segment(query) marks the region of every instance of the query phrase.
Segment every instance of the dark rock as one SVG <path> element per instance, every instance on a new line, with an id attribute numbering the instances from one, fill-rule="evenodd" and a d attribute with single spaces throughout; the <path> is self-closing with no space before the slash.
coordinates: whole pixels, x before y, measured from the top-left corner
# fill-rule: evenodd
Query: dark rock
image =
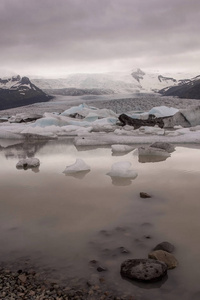
<path id="1" fill-rule="evenodd" d="M 124 126 L 126 125 L 133 126 L 135 130 L 136 129 L 140 128 L 142 126 L 154 126 L 156 125 L 163 129 L 164 125 L 164 122 L 162 117 L 158 118 L 150 114 L 147 120 L 135 119 L 130 117 L 125 114 L 121 114 L 119 117 L 119 121 L 123 124 L 121 125 Z"/>
<path id="2" fill-rule="evenodd" d="M 10 78 L 4 79 L 0 79 L 0 83 L 4 84 L 3 85 L 0 89 L 0 110 L 23 106 L 33 104 L 33 103 L 44 102 L 48 101 L 54 97 L 48 95 L 33 84 L 31 82 L 28 77 L 25 77 L 15 76 Z"/>
<path id="3" fill-rule="evenodd" d="M 151 236 L 147 235 L 143 237 L 147 238 L 145 239 L 151 239 Z"/>
<path id="4" fill-rule="evenodd" d="M 128 254 L 131 252 L 129 250 L 124 247 L 119 247 L 119 249 L 120 253 L 124 254 Z"/>
<path id="5" fill-rule="evenodd" d="M 159 250 L 161 250 L 171 253 L 173 252 L 175 248 L 174 245 L 173 245 L 170 243 L 166 241 L 165 241 L 161 243 L 160 243 L 153 249 L 154 251 Z"/>
<path id="6" fill-rule="evenodd" d="M 97 269 L 98 272 L 102 272 L 107 271 L 107 268 L 106 268 L 102 266 L 98 266 Z"/>
<path id="7" fill-rule="evenodd" d="M 165 263 L 152 259 L 129 259 L 125 261 L 124 261 L 121 266 L 121 275 L 130 279 L 135 280 L 146 282 L 158 281 L 159 280 L 163 278 L 167 273 L 167 266 Z"/>
<path id="8" fill-rule="evenodd" d="M 150 196 L 149 194 L 144 192 L 140 192 L 140 197 L 143 198 L 151 198 L 151 194 Z"/>
<path id="9" fill-rule="evenodd" d="M 198 75 L 197 77 L 190 79 L 189 79 L 185 82 L 184 82 L 172 87 L 165 88 L 159 91 L 159 93 L 163 94 L 165 96 L 177 96 L 181 98 L 194 99 L 200 99 L 200 79 Z"/>
<path id="10" fill-rule="evenodd" d="M 151 252 L 148 256 L 149 258 L 164 262 L 167 265 L 168 269 L 172 269 L 176 267 L 177 267 L 178 263 L 177 259 L 170 253 L 167 252 L 162 250 L 158 250 Z"/>

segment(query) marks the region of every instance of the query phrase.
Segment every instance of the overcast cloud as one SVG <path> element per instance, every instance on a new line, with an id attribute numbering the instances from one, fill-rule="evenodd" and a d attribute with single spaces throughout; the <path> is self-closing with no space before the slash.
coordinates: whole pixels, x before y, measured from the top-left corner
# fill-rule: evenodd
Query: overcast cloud
<path id="1" fill-rule="evenodd" d="M 171 71 L 178 70 L 199 71 L 200 53 L 200 40 L 199 36 L 200 28 L 200 0 L 195 0 L 0 0 L 0 50 L 1 64 L 0 68 L 13 70 L 21 74 L 34 74 L 54 76 L 72 72 L 94 72 L 131 70 L 136 67 L 140 67 L 144 69 L 155 69 Z"/>

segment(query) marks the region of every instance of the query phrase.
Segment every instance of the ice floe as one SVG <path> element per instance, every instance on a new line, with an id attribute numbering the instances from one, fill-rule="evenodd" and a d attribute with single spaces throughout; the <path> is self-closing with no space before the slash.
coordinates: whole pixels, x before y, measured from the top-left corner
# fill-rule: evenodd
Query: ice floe
<path id="1" fill-rule="evenodd" d="M 146 146 L 146 147 L 143 146 L 138 148 L 138 161 L 143 163 L 148 162 L 157 162 L 166 160 L 167 158 L 171 156 L 169 152 L 163 149 L 150 146 Z"/>
<path id="2" fill-rule="evenodd" d="M 76 162 L 74 164 L 67 166 L 63 172 L 65 174 L 71 174 L 75 173 L 80 172 L 90 171 L 90 166 L 89 166 L 81 159 L 76 159 Z"/>
<path id="3" fill-rule="evenodd" d="M 119 123 L 118 115 L 112 111 L 107 109 L 99 109 L 85 104 L 81 104 L 64 111 L 62 114 L 54 113 L 44 113 L 43 117 L 31 122 L 25 123 L 19 120 L 31 120 L 32 117 L 37 118 L 38 115 L 21 114 L 11 117 L 9 121 L 0 124 L 0 139 L 10 139 L 14 140 L 21 139 L 51 139 L 67 137 L 73 137 L 75 146 L 93 146 L 118 144 L 123 145 L 140 144 L 158 142 L 181 143 L 200 143 L 200 107 L 190 108 L 183 110 L 178 110 L 171 107 L 168 108 L 164 106 L 152 108 L 149 112 L 144 113 L 143 116 L 151 114 L 158 116 L 171 116 L 164 119 L 168 128 L 160 128 L 156 126 L 143 126 L 135 130 L 132 126 L 127 125 L 122 127 Z M 78 118 L 74 118 L 75 114 L 78 114 Z M 139 119 L 142 115 L 137 113 Z"/>
<path id="4" fill-rule="evenodd" d="M 111 177 L 124 178 L 135 179 L 138 175 L 138 173 L 134 170 L 130 169 L 132 164 L 128 161 L 120 161 L 122 162 L 117 162 L 112 165 L 111 167 L 111 171 L 106 174 L 110 176 Z"/>
<path id="5" fill-rule="evenodd" d="M 115 145 L 111 145 L 112 152 L 113 154 L 116 153 L 120 153 L 129 152 L 135 149 L 135 147 L 127 145 L 113 144 Z"/>

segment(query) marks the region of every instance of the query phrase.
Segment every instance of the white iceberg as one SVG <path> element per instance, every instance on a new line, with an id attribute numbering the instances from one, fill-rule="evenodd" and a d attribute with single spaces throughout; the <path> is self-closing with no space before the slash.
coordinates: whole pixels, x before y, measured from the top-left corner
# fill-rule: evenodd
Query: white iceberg
<path id="1" fill-rule="evenodd" d="M 153 115 L 157 117 L 165 117 L 172 116 L 178 112 L 179 110 L 175 108 L 171 107 L 163 106 L 159 106 L 157 107 L 153 107 L 148 113 L 149 115 Z"/>
<path id="2" fill-rule="evenodd" d="M 153 126 L 143 126 L 139 128 L 139 132 L 145 134 L 159 135 L 163 135 L 165 134 L 165 130 L 157 126 L 151 127 Z"/>
<path id="3" fill-rule="evenodd" d="M 127 145 L 115 144 L 113 145 L 111 145 L 112 152 L 114 153 L 118 153 L 129 152 L 135 149 L 135 147 Z"/>
<path id="4" fill-rule="evenodd" d="M 68 116 L 76 114 L 78 114 L 83 117 L 86 117 L 90 115 L 91 113 L 96 115 L 98 118 L 102 118 L 113 117 L 117 118 L 117 114 L 111 110 L 107 109 L 100 109 L 86 105 L 87 104 L 81 104 L 78 106 L 76 106 L 66 110 L 62 113 L 60 114 L 63 116 Z"/>
<path id="5" fill-rule="evenodd" d="M 124 178 L 135 179 L 138 175 L 138 173 L 130 168 L 132 164 L 128 161 L 121 161 L 123 162 L 118 162 L 114 163 L 111 167 L 111 171 L 106 174 L 112 177 L 120 178 Z"/>
<path id="6" fill-rule="evenodd" d="M 91 168 L 81 159 L 76 159 L 76 162 L 74 164 L 67 166 L 63 172 L 63 173 L 67 174 L 71 174 L 79 172 L 90 171 Z"/>
<path id="7" fill-rule="evenodd" d="M 29 168 L 34 168 L 39 167 L 40 163 L 39 159 L 37 158 L 29 158 L 25 159 L 22 159 L 16 164 L 16 168 L 22 168 L 26 169 Z"/>

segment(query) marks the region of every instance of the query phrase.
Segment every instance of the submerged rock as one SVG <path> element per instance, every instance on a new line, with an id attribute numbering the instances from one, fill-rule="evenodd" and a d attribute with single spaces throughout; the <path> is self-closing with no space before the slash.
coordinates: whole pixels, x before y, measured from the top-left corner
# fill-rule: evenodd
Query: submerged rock
<path id="1" fill-rule="evenodd" d="M 152 259 L 129 259 L 125 261 L 124 261 L 121 266 L 121 275 L 130 279 L 135 280 L 146 282 L 158 281 L 159 280 L 163 278 L 167 273 L 167 265 L 164 263 L 160 261 Z"/>
<path id="2" fill-rule="evenodd" d="M 140 192 L 140 197 L 143 198 L 151 198 L 151 194 L 150 196 L 149 194 L 144 192 Z"/>
<path id="3" fill-rule="evenodd" d="M 154 251 L 159 250 L 161 250 L 171 253 L 173 252 L 175 248 L 174 245 L 173 245 L 170 243 L 166 241 L 165 241 L 161 243 L 160 243 L 153 249 Z"/>
<path id="4" fill-rule="evenodd" d="M 177 259 L 170 253 L 162 250 L 157 250 L 155 251 L 154 251 L 150 253 L 149 253 L 148 257 L 152 259 L 154 259 L 158 261 L 162 261 L 163 262 L 167 265 L 168 269 L 172 269 L 176 267 L 177 267 L 178 263 Z"/>
<path id="5" fill-rule="evenodd" d="M 25 169 L 30 168 L 34 168 L 39 167 L 40 163 L 39 159 L 37 158 L 26 158 L 28 159 L 23 159 L 19 161 L 16 165 L 17 170 L 18 169 L 22 169 L 23 168 Z"/>

